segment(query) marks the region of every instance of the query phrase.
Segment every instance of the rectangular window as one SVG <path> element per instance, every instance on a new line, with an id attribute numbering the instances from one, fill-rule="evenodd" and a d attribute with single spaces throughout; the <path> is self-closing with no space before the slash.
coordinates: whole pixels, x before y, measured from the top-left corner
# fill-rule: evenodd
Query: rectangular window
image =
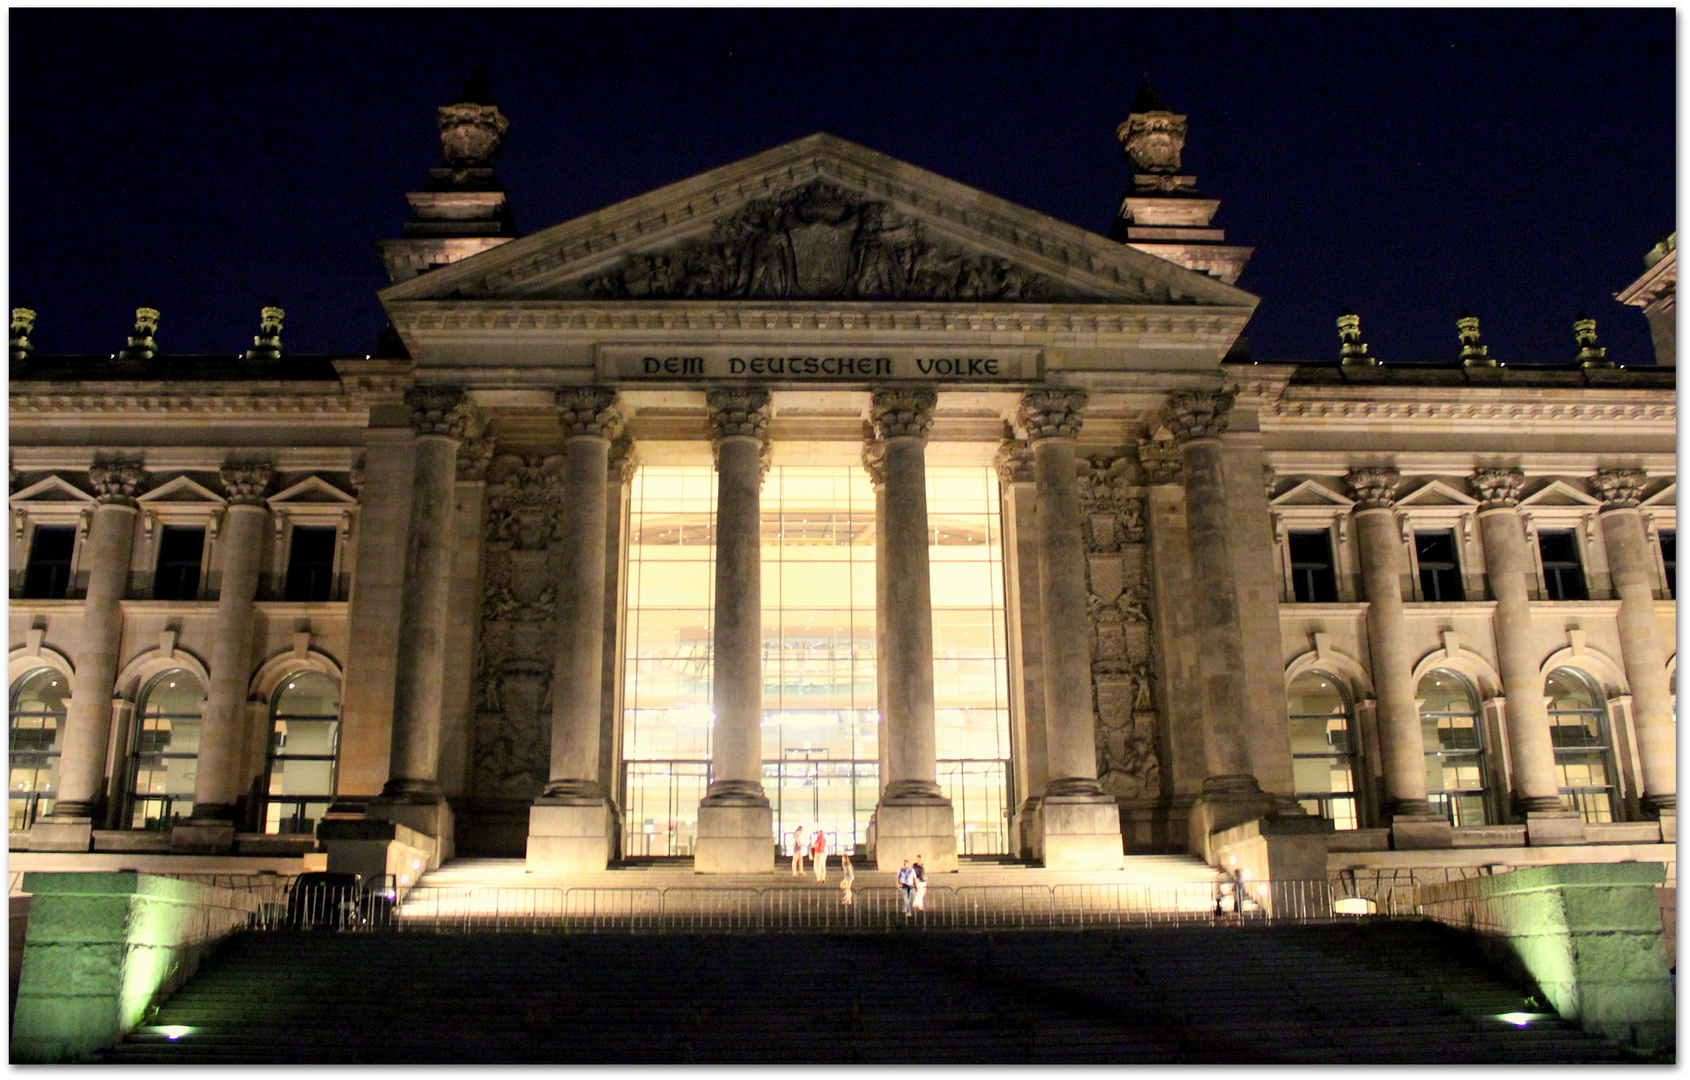
<path id="1" fill-rule="evenodd" d="M 75 534 L 75 526 L 40 526 L 35 529 L 26 567 L 23 595 L 25 599 L 62 599 L 67 596 Z"/>
<path id="2" fill-rule="evenodd" d="M 1296 602 L 1337 602 L 1336 576 L 1329 530 L 1294 530 L 1289 533 L 1288 540 L 1294 597 Z"/>
<path id="3" fill-rule="evenodd" d="M 1428 602 L 1459 602 L 1465 599 L 1464 590 L 1453 530 L 1416 532 L 1414 536 L 1422 598 Z"/>
<path id="4" fill-rule="evenodd" d="M 1546 598 L 1552 600 L 1587 600 L 1588 596 L 1577 544 L 1576 533 L 1572 530 L 1539 530 L 1538 539 L 1545 581 Z"/>
<path id="5" fill-rule="evenodd" d="M 337 531 L 333 526 L 321 527 L 296 526 L 292 529 L 290 551 L 286 577 L 285 600 L 291 602 L 317 602 L 331 600 L 333 588 L 333 568 Z"/>
<path id="6" fill-rule="evenodd" d="M 1658 534 L 1665 575 L 1667 595 L 1671 598 L 1676 598 L 1676 529 L 1661 529 Z"/>
<path id="7" fill-rule="evenodd" d="M 202 528 L 166 526 L 162 529 L 154 586 L 154 598 L 161 600 L 192 600 L 197 598 L 206 531 Z"/>

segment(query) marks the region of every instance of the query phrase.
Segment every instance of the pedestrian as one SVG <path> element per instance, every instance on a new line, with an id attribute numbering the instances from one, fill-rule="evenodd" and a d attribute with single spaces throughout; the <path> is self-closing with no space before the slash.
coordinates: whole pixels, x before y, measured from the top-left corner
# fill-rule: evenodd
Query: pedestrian
<path id="1" fill-rule="evenodd" d="M 842 853 L 843 875 L 841 884 L 842 896 L 841 902 L 843 906 L 850 907 L 854 906 L 854 871 L 850 857 L 848 853 Z"/>
<path id="2" fill-rule="evenodd" d="M 911 867 L 910 861 L 906 859 L 897 874 L 896 880 L 899 887 L 903 913 L 906 918 L 913 917 L 912 903 L 915 892 L 917 879 L 914 871 Z"/>
<path id="3" fill-rule="evenodd" d="M 791 845 L 792 855 L 791 872 L 793 876 L 800 876 L 804 871 L 803 865 L 805 852 L 804 837 L 804 828 L 800 825 L 795 828 L 792 836 Z"/>
<path id="4" fill-rule="evenodd" d="M 825 832 L 819 828 L 815 832 L 813 841 L 810 848 L 815 874 L 816 882 L 824 882 L 826 877 L 827 849 L 827 837 Z"/>
<path id="5" fill-rule="evenodd" d="M 915 877 L 915 887 L 912 902 L 913 910 L 917 912 L 924 911 L 925 897 L 927 886 L 924 863 L 920 860 L 924 857 L 918 853 L 911 867 Z"/>

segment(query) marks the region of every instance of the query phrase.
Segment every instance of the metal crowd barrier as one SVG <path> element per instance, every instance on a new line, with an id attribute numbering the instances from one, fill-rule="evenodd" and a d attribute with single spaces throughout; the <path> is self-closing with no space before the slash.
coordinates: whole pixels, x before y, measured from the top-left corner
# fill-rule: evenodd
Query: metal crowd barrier
<path id="1" fill-rule="evenodd" d="M 253 928 L 380 932 L 469 933 L 502 932 L 563 933 L 738 933 L 1119 928 L 1188 924 L 1300 923 L 1345 921 L 1359 916 L 1418 917 L 1411 888 L 1365 898 L 1344 896 L 1325 881 L 1224 881 L 1216 883 L 1125 883 L 928 886 L 922 910 L 906 912 L 902 890 L 892 885 L 855 889 L 847 906 L 838 887 L 724 887 L 694 886 L 505 888 L 470 886 L 412 889 L 395 899 L 380 893 L 287 895 L 278 901 L 272 886 L 251 922 Z"/>

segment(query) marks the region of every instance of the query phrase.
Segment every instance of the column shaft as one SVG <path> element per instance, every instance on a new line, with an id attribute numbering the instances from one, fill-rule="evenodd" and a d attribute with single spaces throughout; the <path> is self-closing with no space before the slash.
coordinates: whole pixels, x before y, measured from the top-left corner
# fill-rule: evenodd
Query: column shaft
<path id="1" fill-rule="evenodd" d="M 1222 445 L 1218 437 L 1187 440 L 1181 449 L 1187 496 L 1187 516 L 1191 550 L 1204 715 L 1206 719 L 1205 748 L 1209 774 L 1205 788 L 1239 785 L 1256 788 L 1249 758 L 1243 648 L 1227 533 L 1229 525 L 1222 473 Z"/>
<path id="2" fill-rule="evenodd" d="M 1508 735 L 1516 806 L 1522 813 L 1563 811 L 1559 795 L 1544 683 L 1534 647 L 1527 581 L 1532 568 L 1520 515 L 1512 506 L 1482 508 L 1479 517 L 1489 587 L 1495 599 L 1494 628 L 1501 677 L 1506 703 Z"/>
<path id="3" fill-rule="evenodd" d="M 207 692 L 196 771 L 194 818 L 228 820 L 247 782 L 241 766 L 245 756 L 250 653 L 253 630 L 254 604 L 269 512 L 262 503 L 232 503 L 226 509 L 221 539 L 222 569 Z"/>
<path id="4" fill-rule="evenodd" d="M 923 438 L 902 436 L 885 439 L 885 475 L 886 531 L 884 535 L 886 582 L 880 620 L 885 623 L 887 716 L 888 761 L 892 773 L 884 795 L 886 802 L 915 797 L 925 800 L 937 797 L 931 588 Z"/>
<path id="5" fill-rule="evenodd" d="M 569 511 L 561 515 L 559 545 L 563 554 L 556 604 L 556 656 L 552 682 L 551 776 L 545 792 L 548 797 L 575 796 L 602 799 L 604 792 L 598 773 L 603 679 L 606 501 L 609 439 L 601 435 L 576 435 L 566 441 L 562 496 Z"/>
<path id="6" fill-rule="evenodd" d="M 59 794 L 52 818 L 90 818 L 103 793 L 113 698 L 123 627 L 120 603 L 127 588 L 137 508 L 132 499 L 119 498 L 96 505 L 82 552 L 82 563 L 89 568 L 81 637 L 60 747 Z"/>
<path id="7" fill-rule="evenodd" d="M 1402 550 L 1394 512 L 1386 506 L 1359 510 L 1355 515 L 1367 609 L 1367 629 L 1375 690 L 1388 815 L 1429 817 L 1424 740 L 1412 676 L 1413 660 L 1407 641 L 1402 594 Z"/>
<path id="8" fill-rule="evenodd" d="M 1048 791 L 1052 794 L 1098 794 L 1091 668 L 1091 629 L 1088 611 L 1075 444 L 1073 438 L 1047 437 L 1033 440 L 1034 467 L 1037 496 L 1036 531 L 1038 539 L 1039 592 L 1042 621 Z"/>
<path id="9" fill-rule="evenodd" d="M 1605 510 L 1600 517 L 1614 588 L 1620 599 L 1618 626 L 1625 670 L 1632 693 L 1645 805 L 1655 810 L 1676 808 L 1676 725 L 1662 646 L 1659 639 L 1651 562 L 1641 516 L 1635 507 L 1619 507 Z"/>
<path id="10" fill-rule="evenodd" d="M 715 585 L 713 697 L 716 720 L 712 749 L 713 775 L 711 795 L 761 797 L 762 631 L 760 540 L 760 440 L 747 436 L 728 436 L 719 441 Z"/>

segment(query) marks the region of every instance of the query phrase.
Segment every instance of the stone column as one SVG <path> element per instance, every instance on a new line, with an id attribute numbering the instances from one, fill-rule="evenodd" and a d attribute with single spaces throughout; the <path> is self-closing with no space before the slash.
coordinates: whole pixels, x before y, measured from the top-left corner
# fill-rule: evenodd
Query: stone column
<path id="1" fill-rule="evenodd" d="M 1433 813 L 1427 799 L 1427 770 L 1424 741 L 1413 679 L 1414 658 L 1408 644 L 1402 596 L 1403 548 L 1394 506 L 1399 474 L 1395 468 L 1364 468 L 1352 470 L 1346 479 L 1355 505 L 1354 515 L 1367 611 L 1366 622 L 1376 703 L 1386 800 L 1385 812 L 1391 821 L 1393 845 L 1398 848 L 1448 847 L 1453 843 L 1450 823 Z"/>
<path id="2" fill-rule="evenodd" d="M 1039 597 L 1036 492 L 1032 447 L 1023 440 L 1005 439 L 994 462 L 999 477 L 1005 554 L 1006 604 L 1011 683 L 1011 734 L 1015 789 L 1021 799 L 1013 817 L 1012 840 L 1021 858 L 1043 860 L 1043 851 L 1038 845 L 1039 812 L 1049 777 L 1045 718 L 1042 617 Z"/>
<path id="3" fill-rule="evenodd" d="M 712 782 L 700 805 L 694 870 L 701 873 L 772 873 L 774 843 L 772 809 L 761 784 L 762 634 L 760 538 L 760 497 L 770 397 L 766 389 L 711 390 L 707 395 L 718 474 L 713 661 L 713 699 Z"/>
<path id="4" fill-rule="evenodd" d="M 610 445 L 622 429 L 623 417 L 615 391 L 594 387 L 558 391 L 557 403 L 564 440 L 562 499 L 566 510 L 559 518 L 560 575 L 557 584 L 549 781 L 531 810 L 527 854 L 530 871 L 586 871 L 606 869 L 613 846 L 616 815 L 599 777 L 602 712 L 607 490 Z"/>
<path id="5" fill-rule="evenodd" d="M 84 851 L 90 849 L 94 815 L 106 793 L 106 766 L 114 692 L 123 628 L 120 604 L 127 589 L 138 505 L 134 497 L 147 474 L 136 464 L 95 464 L 88 475 L 97 497 L 80 562 L 89 569 L 81 635 L 60 746 L 59 795 L 52 812 L 37 821 L 31 831 L 31 850 Z"/>
<path id="6" fill-rule="evenodd" d="M 254 603 L 270 515 L 265 495 L 273 474 L 271 465 L 230 463 L 221 468 L 221 476 L 228 500 L 218 544 L 222 565 L 211 652 L 206 702 L 202 720 L 192 820 L 176 828 L 172 848 L 217 851 L 230 849 L 234 841 L 236 800 L 244 793 L 249 778 L 242 771 L 247 739 L 247 692 L 251 675 L 250 652 L 253 633 Z"/>
<path id="7" fill-rule="evenodd" d="M 1651 555 L 1638 506 L 1646 476 L 1641 470 L 1599 470 L 1592 478 L 1592 490 L 1604 501 L 1600 516 L 1612 579 L 1620 601 L 1618 627 L 1625 669 L 1633 699 L 1633 709 L 1642 773 L 1644 806 L 1655 813 L 1676 815 L 1676 728 L 1662 645 L 1659 638 Z"/>
<path id="8" fill-rule="evenodd" d="M 1493 619 L 1499 670 L 1506 702 L 1506 727 L 1512 770 L 1514 808 L 1526 818 L 1530 844 L 1578 842 L 1583 839 L 1582 822 L 1564 806 L 1559 795 L 1543 675 L 1533 634 L 1528 582 L 1535 576 L 1518 507 L 1523 474 L 1519 469 L 1478 468 L 1471 480 L 1474 496 L 1482 501 L 1478 516 L 1489 587 L 1496 604 Z"/>
<path id="9" fill-rule="evenodd" d="M 455 497 L 457 447 L 473 420 L 473 408 L 461 389 L 422 385 L 406 392 L 415 438 L 412 500 L 405 561 L 405 583 L 401 604 L 389 777 L 371 809 L 372 815 L 410 828 L 437 841 L 437 858 L 449 857 L 452 816 L 437 783 L 443 692 L 443 672 L 452 554 L 451 528 Z"/>
<path id="10" fill-rule="evenodd" d="M 1228 534 L 1229 520 L 1223 474 L 1222 445 L 1234 393 L 1180 392 L 1170 395 L 1163 421 L 1179 445 L 1186 490 L 1186 509 L 1193 576 L 1193 606 L 1196 622 L 1207 777 L 1192 814 L 1192 849 L 1208 853 L 1213 834 L 1268 814 L 1272 801 L 1261 789 L 1250 762 L 1244 651 Z"/>
<path id="11" fill-rule="evenodd" d="M 1030 390 L 1019 403 L 1018 420 L 1032 446 L 1036 497 L 1036 527 L 1043 648 L 1047 766 L 1049 776 L 1038 818 L 1044 866 L 1055 869 L 1119 869 L 1123 864 L 1123 845 L 1118 806 L 1097 782 L 1095 719 L 1092 696 L 1091 661 L 1092 628 L 1087 603 L 1085 550 L 1082 539 L 1076 444 L 1087 396 L 1083 390 Z"/>
<path id="12" fill-rule="evenodd" d="M 929 871 L 947 872 L 957 869 L 954 810 L 936 782 L 936 765 L 931 588 L 924 451 L 937 396 L 930 389 L 874 391 L 870 416 L 883 450 L 885 531 L 882 535 L 884 582 L 879 588 L 878 626 L 882 626 L 885 650 L 880 660 L 886 697 L 881 729 L 889 772 L 876 813 L 876 865 L 893 868 L 920 855 Z"/>
<path id="13" fill-rule="evenodd" d="M 886 509 L 884 460 L 885 445 L 876 438 L 872 424 L 866 423 L 861 460 L 874 492 L 875 584 L 876 614 L 875 633 L 877 779 L 877 810 L 871 814 L 866 845 L 870 858 L 874 857 L 878 836 L 878 806 L 890 779 L 887 677 L 886 656 L 886 624 L 881 614 L 886 608 Z"/>
<path id="14" fill-rule="evenodd" d="M 477 650 L 481 635 L 486 502 L 486 473 L 495 452 L 495 440 L 489 436 L 467 437 L 460 444 L 456 459 L 457 477 L 454 512 L 452 574 L 449 596 L 450 618 L 447 631 L 438 781 L 448 802 L 460 799 L 466 794 L 476 707 Z"/>

